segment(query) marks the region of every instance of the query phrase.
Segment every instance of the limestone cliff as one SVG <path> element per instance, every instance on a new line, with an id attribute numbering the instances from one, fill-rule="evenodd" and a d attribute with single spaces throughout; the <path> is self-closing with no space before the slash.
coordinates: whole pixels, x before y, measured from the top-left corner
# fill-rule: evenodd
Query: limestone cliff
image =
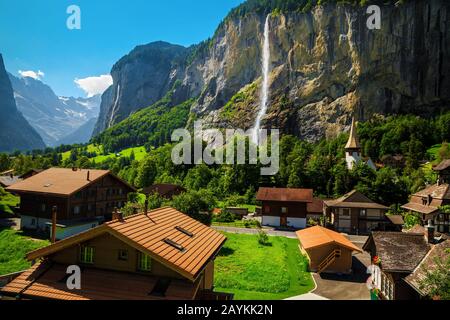
<path id="1" fill-rule="evenodd" d="M 179 100 L 195 97 L 196 101 L 191 110 L 196 116 L 191 118 L 202 118 L 211 126 L 246 128 L 252 127 L 258 110 L 261 78 L 261 53 L 264 22 L 267 14 L 271 14 L 270 20 L 271 64 L 270 87 L 270 101 L 267 115 L 263 120 L 263 127 L 281 128 L 284 133 L 291 133 L 311 141 L 345 130 L 350 123 L 351 114 L 356 111 L 361 120 L 367 119 L 375 113 L 413 113 L 429 115 L 443 108 L 450 109 L 450 3 L 445 0 L 418 1 L 381 6 L 381 30 L 369 30 L 366 25 L 366 7 L 333 3 L 314 7 L 304 13 L 298 11 L 248 12 L 244 15 L 229 15 L 221 25 L 212 39 L 194 48 L 190 53 L 186 53 L 186 60 L 175 68 L 165 68 L 166 73 L 137 77 L 138 85 L 156 79 L 165 79 L 158 88 L 159 92 L 166 91 L 175 78 L 183 81 L 174 95 Z M 143 105 L 149 105 L 161 94 L 149 94 L 144 89 L 141 93 Z M 111 96 L 104 111 L 111 113 L 117 105 L 111 101 L 117 94 L 105 93 Z M 124 83 L 124 78 L 113 72 L 115 83 Z M 116 119 L 126 118 L 128 109 L 124 108 Z M 119 104 L 125 103 L 125 98 L 119 97 Z M 133 102 L 133 108 L 142 106 Z"/>

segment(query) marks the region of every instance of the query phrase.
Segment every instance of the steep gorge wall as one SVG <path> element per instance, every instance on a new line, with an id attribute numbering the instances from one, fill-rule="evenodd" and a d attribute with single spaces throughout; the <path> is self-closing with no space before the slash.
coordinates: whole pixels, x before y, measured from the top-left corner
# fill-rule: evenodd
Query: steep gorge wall
<path id="1" fill-rule="evenodd" d="M 366 7 L 330 4 L 315 7 L 308 13 L 291 12 L 273 14 L 270 19 L 271 64 L 269 112 L 263 120 L 263 127 L 273 127 L 309 140 L 316 140 L 324 136 L 333 135 L 347 128 L 352 114 L 356 112 L 362 120 L 369 119 L 372 114 L 409 113 L 429 115 L 443 108 L 450 108 L 450 62 L 449 57 L 450 35 L 450 2 L 443 0 L 409 1 L 405 4 L 382 6 L 381 30 L 369 30 L 366 25 Z M 115 77 L 115 82 L 124 84 L 126 78 L 138 82 L 132 85 L 145 88 L 148 81 L 158 81 L 160 92 L 167 90 L 175 78 L 183 84 L 176 89 L 174 104 L 192 97 L 198 98 L 191 111 L 204 120 L 210 126 L 248 128 L 252 127 L 258 110 L 261 75 L 261 55 L 265 15 L 250 13 L 240 17 L 230 15 L 218 29 L 214 37 L 198 54 L 191 56 L 188 48 L 183 53 L 190 60 L 174 64 L 158 73 L 130 77 L 123 73 Z M 147 91 L 142 89 L 142 103 L 119 97 L 119 106 L 128 104 L 134 108 L 121 108 L 119 120 L 125 117 L 134 109 L 149 105 L 163 95 L 153 93 L 146 95 Z M 109 113 L 114 103 L 110 100 L 103 108 Z M 141 59 L 141 64 L 153 63 Z"/>

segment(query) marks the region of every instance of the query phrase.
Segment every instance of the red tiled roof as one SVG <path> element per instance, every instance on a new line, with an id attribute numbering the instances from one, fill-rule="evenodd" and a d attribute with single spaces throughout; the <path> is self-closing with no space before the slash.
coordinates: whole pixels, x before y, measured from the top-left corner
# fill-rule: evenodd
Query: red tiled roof
<path id="1" fill-rule="evenodd" d="M 313 190 L 311 189 L 282 188 L 265 188 L 261 187 L 258 191 L 256 198 L 256 200 L 261 201 L 276 201 L 299 202 L 306 202 L 313 203 Z"/>

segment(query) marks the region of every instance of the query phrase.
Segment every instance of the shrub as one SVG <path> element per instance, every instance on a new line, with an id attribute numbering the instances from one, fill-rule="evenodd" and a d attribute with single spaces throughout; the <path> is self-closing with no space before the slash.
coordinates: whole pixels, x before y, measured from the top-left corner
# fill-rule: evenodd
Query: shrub
<path id="1" fill-rule="evenodd" d="M 222 210 L 214 219 L 215 221 L 220 222 L 226 222 L 224 223 L 233 222 L 237 220 L 238 220 L 236 215 L 233 214 L 226 210 Z"/>
<path id="2" fill-rule="evenodd" d="M 271 245 L 268 234 L 265 231 L 261 230 L 258 233 L 258 243 L 264 246 L 268 246 Z"/>

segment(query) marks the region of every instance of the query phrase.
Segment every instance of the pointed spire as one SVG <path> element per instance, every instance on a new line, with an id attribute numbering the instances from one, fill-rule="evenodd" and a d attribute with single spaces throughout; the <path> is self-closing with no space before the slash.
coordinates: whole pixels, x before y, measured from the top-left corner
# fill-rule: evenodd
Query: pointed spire
<path id="1" fill-rule="evenodd" d="M 350 132 L 350 136 L 348 141 L 345 147 L 345 149 L 353 149 L 351 150 L 357 149 L 361 149 L 361 148 L 357 134 L 356 125 L 356 121 L 354 115 L 352 118 L 352 123 Z"/>

